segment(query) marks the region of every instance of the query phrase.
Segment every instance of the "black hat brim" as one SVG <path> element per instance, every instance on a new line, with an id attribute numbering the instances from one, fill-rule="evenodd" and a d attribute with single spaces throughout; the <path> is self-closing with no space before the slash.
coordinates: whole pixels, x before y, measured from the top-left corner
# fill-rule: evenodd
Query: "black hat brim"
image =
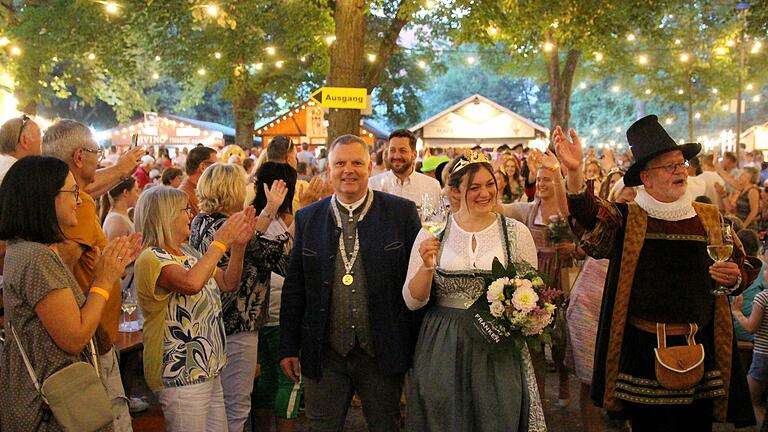
<path id="1" fill-rule="evenodd" d="M 662 154 L 673 151 L 682 151 L 685 161 L 689 160 L 700 153 L 702 148 L 700 143 L 688 143 L 672 148 L 666 148 L 654 153 L 647 155 L 642 159 L 635 162 L 627 171 L 623 179 L 626 187 L 642 186 L 642 182 L 640 176 L 641 172 L 649 161 Z"/>

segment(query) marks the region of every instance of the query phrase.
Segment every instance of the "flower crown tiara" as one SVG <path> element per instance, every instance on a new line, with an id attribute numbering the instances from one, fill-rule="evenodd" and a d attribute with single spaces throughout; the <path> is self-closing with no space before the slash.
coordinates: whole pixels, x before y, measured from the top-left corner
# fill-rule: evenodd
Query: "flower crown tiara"
<path id="1" fill-rule="evenodd" d="M 485 154 L 476 152 L 471 150 L 464 153 L 462 158 L 455 166 L 451 172 L 451 174 L 455 173 L 468 166 L 474 163 L 490 163 Z"/>

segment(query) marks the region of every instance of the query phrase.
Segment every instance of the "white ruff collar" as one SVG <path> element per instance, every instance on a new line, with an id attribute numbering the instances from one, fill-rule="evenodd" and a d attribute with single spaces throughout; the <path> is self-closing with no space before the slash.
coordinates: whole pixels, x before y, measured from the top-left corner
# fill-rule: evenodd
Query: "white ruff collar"
<path id="1" fill-rule="evenodd" d="M 642 188 L 637 190 L 635 201 L 641 208 L 647 212 L 649 216 L 658 219 L 668 221 L 678 221 L 691 218 L 696 216 L 696 212 L 691 203 L 693 200 L 691 194 L 686 190 L 685 194 L 678 200 L 670 203 L 664 203 L 657 200 L 650 195 Z"/>

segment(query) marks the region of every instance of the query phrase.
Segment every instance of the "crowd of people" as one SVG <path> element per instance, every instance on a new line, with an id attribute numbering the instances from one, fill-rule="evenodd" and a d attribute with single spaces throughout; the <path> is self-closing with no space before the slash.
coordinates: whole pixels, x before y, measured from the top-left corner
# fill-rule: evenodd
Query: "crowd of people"
<path id="1" fill-rule="evenodd" d="M 609 416 L 630 421 L 633 431 L 710 430 L 714 421 L 747 426 L 763 420 L 763 397 L 768 379 L 768 320 L 761 319 L 768 304 L 761 238 L 768 226 L 768 165 L 759 151 L 740 161 L 732 154 L 702 154 L 700 144 L 677 145 L 652 115 L 639 120 L 626 131 L 631 153 L 584 150 L 575 131 L 554 130 L 551 149 L 543 151 L 517 144 L 462 153 L 457 149 L 416 150 L 416 137 L 409 130 L 395 130 L 381 149 L 372 149 L 360 136 L 342 135 L 317 152 L 282 135 L 225 161 L 218 150 L 200 145 L 171 156 L 167 149 L 128 148 L 122 155 L 111 147 L 107 155 L 86 125 L 73 120 L 58 120 L 43 133 L 33 118 L 22 116 L 0 126 L 0 228 L 5 341 L 0 358 L 0 430 L 62 430 L 64 420 L 37 387 L 68 365 L 82 360 L 94 365 L 113 415 L 98 430 L 131 430 L 130 410 L 143 402 L 124 393 L 116 344 L 123 292 L 135 288 L 143 321 L 143 368 L 145 381 L 161 406 L 167 431 L 242 431 L 292 431 L 301 405 L 310 431 L 341 431 L 352 399 L 358 399 L 370 431 L 545 431 L 545 376 L 550 363 L 556 371 L 559 405 L 571 403 L 570 378 L 576 376 L 583 431 L 600 431 Z M 469 305 L 484 294 L 494 258 L 505 265 L 522 263 L 543 273 L 556 305 L 551 342 L 530 345 L 509 343 L 496 351 L 470 335 Z M 420 217 L 428 196 L 443 196 L 449 214 L 445 228 L 435 235 L 422 228 Z M 706 250 L 733 229 L 733 254 L 714 263 Z M 670 367 L 655 351 L 681 362 Z M 716 295 L 719 285 L 735 297 Z"/>

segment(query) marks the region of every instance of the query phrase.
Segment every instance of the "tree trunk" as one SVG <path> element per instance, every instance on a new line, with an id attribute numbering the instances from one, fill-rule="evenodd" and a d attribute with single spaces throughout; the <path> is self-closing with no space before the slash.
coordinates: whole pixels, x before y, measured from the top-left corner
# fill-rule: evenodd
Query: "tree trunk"
<path id="1" fill-rule="evenodd" d="M 366 27 L 365 14 L 365 2 L 361 0 L 337 0 L 334 15 L 336 40 L 331 48 L 330 57 L 330 68 L 327 81 L 330 87 L 348 87 L 359 88 L 363 86 L 363 65 L 364 43 Z M 328 143 L 332 142 L 336 137 L 346 134 L 360 135 L 361 110 L 341 109 L 331 109 L 328 116 L 329 123 L 328 132 Z"/>
<path id="2" fill-rule="evenodd" d="M 240 88 L 233 100 L 233 106 L 235 126 L 235 143 L 242 148 L 247 149 L 253 147 L 253 137 L 255 122 L 255 111 L 258 106 L 259 98 L 256 92 Z"/>
<path id="3" fill-rule="evenodd" d="M 551 103 L 550 118 L 550 134 L 552 134 L 557 126 L 560 126 L 564 131 L 568 130 L 570 118 L 570 102 L 574 76 L 581 55 L 581 51 L 574 49 L 568 50 L 565 61 L 565 64 L 561 71 L 558 49 L 556 42 L 548 34 L 546 39 L 555 45 L 551 52 L 544 55 L 548 74 L 548 80 L 550 88 L 550 99 Z"/>

